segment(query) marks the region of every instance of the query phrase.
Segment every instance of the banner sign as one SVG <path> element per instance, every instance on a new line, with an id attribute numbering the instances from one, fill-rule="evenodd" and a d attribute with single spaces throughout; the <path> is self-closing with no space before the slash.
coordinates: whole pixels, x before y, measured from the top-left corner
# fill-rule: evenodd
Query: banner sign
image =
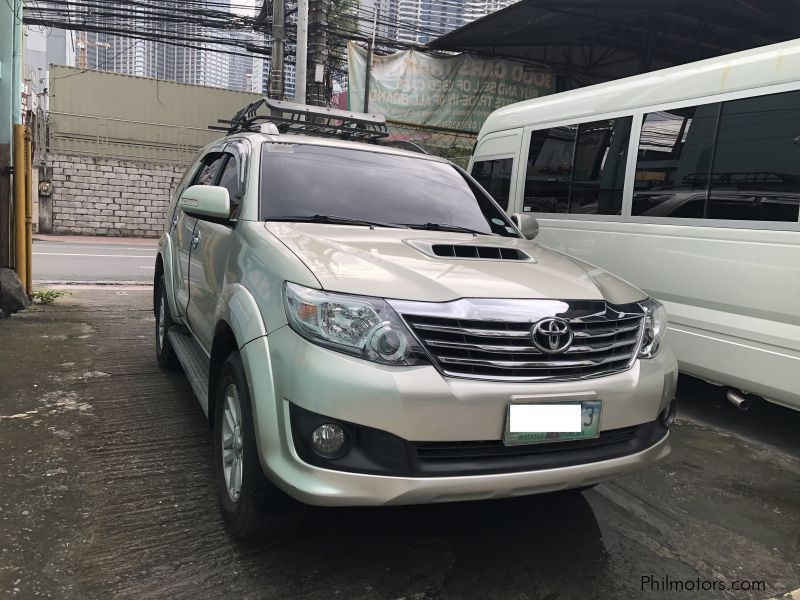
<path id="1" fill-rule="evenodd" d="M 467 54 L 461 54 L 448 57 L 436 57 L 412 50 L 408 50 L 384 56 L 374 56 L 371 70 L 369 112 L 383 114 L 389 119 L 424 125 L 477 132 L 489 114 L 501 106 L 551 93 L 555 90 L 555 78 L 551 72 L 535 70 L 521 63 L 499 59 L 483 59 Z M 348 42 L 349 108 L 353 111 L 362 111 L 366 76 L 366 51 L 354 43 Z"/>

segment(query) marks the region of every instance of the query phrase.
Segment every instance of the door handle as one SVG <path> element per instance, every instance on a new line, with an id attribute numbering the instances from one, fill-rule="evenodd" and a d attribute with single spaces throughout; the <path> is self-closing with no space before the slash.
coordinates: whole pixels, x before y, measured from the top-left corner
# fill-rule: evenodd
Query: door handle
<path id="1" fill-rule="evenodd" d="M 191 248 L 194 249 L 198 246 L 200 239 L 199 233 L 195 232 L 192 236 L 191 241 Z"/>

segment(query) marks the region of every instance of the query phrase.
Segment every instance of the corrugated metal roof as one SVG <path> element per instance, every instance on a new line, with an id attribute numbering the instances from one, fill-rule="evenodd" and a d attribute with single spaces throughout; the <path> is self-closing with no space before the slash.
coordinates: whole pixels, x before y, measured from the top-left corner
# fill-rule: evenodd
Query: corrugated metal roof
<path id="1" fill-rule="evenodd" d="M 522 0 L 514 4 L 453 31 L 431 42 L 428 47 L 438 50 L 465 51 L 517 59 L 548 66 L 562 76 L 561 89 L 577 87 L 793 39 L 797 37 L 796 25 L 800 20 L 800 0 L 622 0 Z"/>

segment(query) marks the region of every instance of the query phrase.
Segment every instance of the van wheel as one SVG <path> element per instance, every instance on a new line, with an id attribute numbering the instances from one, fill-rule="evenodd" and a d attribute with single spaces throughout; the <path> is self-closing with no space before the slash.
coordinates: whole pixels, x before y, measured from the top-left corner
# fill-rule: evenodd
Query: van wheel
<path id="1" fill-rule="evenodd" d="M 228 531 L 235 537 L 241 539 L 278 533 L 287 529 L 300 519 L 303 505 L 286 495 L 267 479 L 263 472 L 258 455 L 248 385 L 239 353 L 233 351 L 222 366 L 215 397 L 214 424 L 214 446 L 216 478 L 222 513 Z"/>
<path id="2" fill-rule="evenodd" d="M 171 316 L 166 296 L 166 288 L 164 274 L 159 278 L 155 313 L 156 317 L 155 328 L 156 352 L 158 363 L 162 368 L 173 369 L 177 367 L 178 361 L 168 337 L 168 333 L 171 327 L 175 324 Z"/>

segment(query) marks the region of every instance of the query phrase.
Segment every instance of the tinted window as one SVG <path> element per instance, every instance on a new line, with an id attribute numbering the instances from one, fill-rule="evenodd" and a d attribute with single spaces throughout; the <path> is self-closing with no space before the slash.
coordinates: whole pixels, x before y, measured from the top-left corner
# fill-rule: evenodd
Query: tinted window
<path id="1" fill-rule="evenodd" d="M 321 215 L 328 215 L 379 222 L 418 225 L 433 223 L 454 225 L 490 234 L 518 237 L 507 218 L 475 184 L 450 164 L 429 159 L 306 144 L 264 144 L 260 188 L 261 215 L 264 220 Z"/>
<path id="2" fill-rule="evenodd" d="M 621 214 L 622 196 L 627 148 L 632 118 L 624 118 L 605 120 L 532 132 L 527 167 L 523 210 L 537 212 L 595 214 Z"/>
<path id="3" fill-rule="evenodd" d="M 699 218 L 703 216 L 714 137 L 720 104 L 712 104 L 702 106 L 647 113 L 643 121 L 637 157 L 637 163 L 632 211 L 632 215 L 668 217 Z"/>
<path id="4" fill-rule="evenodd" d="M 513 158 L 501 159 L 477 161 L 473 164 L 472 175 L 490 194 L 504 210 L 508 209 L 510 191 L 511 175 L 513 163 Z"/>
<path id="5" fill-rule="evenodd" d="M 800 197 L 800 91 L 725 102 L 722 108 L 714 156 L 707 213 L 708 218 L 719 219 L 797 222 Z"/>
<path id="6" fill-rule="evenodd" d="M 622 198 L 627 150 L 632 118 L 628 117 L 619 119 L 598 121 L 579 125 L 572 177 L 569 213 L 621 215 Z"/>
<path id="7" fill-rule="evenodd" d="M 225 158 L 225 154 L 213 153 L 215 154 L 210 154 L 204 158 L 203 165 L 197 175 L 192 185 L 213 185 L 219 170 Z"/>
<path id="8" fill-rule="evenodd" d="M 217 185 L 224 187 L 228 190 L 231 207 L 231 218 L 237 218 L 241 201 L 241 196 L 239 188 L 239 184 L 238 167 L 236 159 L 228 153 L 226 161 Z"/>
<path id="9" fill-rule="evenodd" d="M 570 184 L 577 126 L 567 126 L 532 132 L 529 150 L 523 204 L 523 211 L 553 213 L 568 213 Z"/>

